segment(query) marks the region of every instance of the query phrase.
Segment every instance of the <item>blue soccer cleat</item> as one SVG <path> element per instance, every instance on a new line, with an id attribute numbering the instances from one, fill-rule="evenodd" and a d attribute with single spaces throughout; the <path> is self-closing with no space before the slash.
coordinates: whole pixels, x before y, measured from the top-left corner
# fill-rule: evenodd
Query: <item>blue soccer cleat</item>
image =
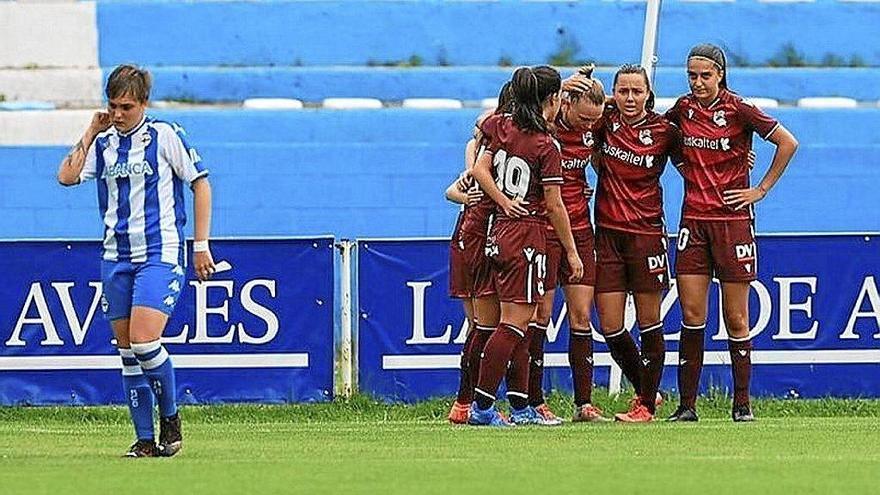
<path id="1" fill-rule="evenodd" d="M 557 426 L 562 424 L 561 420 L 557 418 L 548 419 L 538 413 L 536 409 L 532 406 L 528 406 L 519 410 L 512 410 L 510 419 L 512 423 L 519 425 Z"/>
<path id="2" fill-rule="evenodd" d="M 480 409 L 475 401 L 471 406 L 470 412 L 468 420 L 468 424 L 476 426 L 510 427 L 515 425 L 505 419 L 495 407 L 494 405 L 485 410 Z"/>

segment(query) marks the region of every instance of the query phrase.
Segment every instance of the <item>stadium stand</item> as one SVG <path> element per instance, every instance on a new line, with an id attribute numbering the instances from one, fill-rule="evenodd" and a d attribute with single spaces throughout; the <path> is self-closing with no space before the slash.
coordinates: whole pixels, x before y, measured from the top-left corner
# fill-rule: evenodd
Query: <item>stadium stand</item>
<path id="1" fill-rule="evenodd" d="M 341 236 L 448 236 L 457 210 L 442 199 L 443 191 L 462 166 L 462 148 L 478 110 L 421 110 L 399 109 L 336 111 L 308 110 L 234 110 L 156 111 L 152 114 L 183 123 L 214 175 L 216 209 L 214 230 L 217 236 L 314 234 L 331 232 Z M 760 232 L 841 231 L 880 230 L 880 203 L 874 187 L 880 179 L 880 133 L 876 132 L 880 109 L 812 109 L 780 108 L 771 110 L 800 138 L 801 147 L 794 163 L 767 200 L 759 205 Z M 73 139 L 34 146 L 0 146 L 0 178 L 5 186 L 0 202 L 0 237 L 94 237 L 99 235 L 93 184 L 73 190 L 59 190 L 54 179 L 55 168 Z M 667 218 L 673 229 L 678 223 L 682 181 L 671 167 L 665 176 Z M 20 113 L 0 112 L 0 136 L 5 134 Z M 756 140 L 760 171 L 769 162 L 769 146 Z"/>
<path id="2" fill-rule="evenodd" d="M 614 65 L 638 59 L 644 7 L 640 2 L 587 0 L 566 2 L 502 1 L 360 2 L 356 14 L 345 1 L 189 2 L 149 2 L 139 0 L 59 3 L 0 2 L 1 44 L 17 50 L 0 50 L 0 93 L 8 111 L 0 111 L 0 175 L 5 183 L 0 200 L 0 237 L 97 237 L 93 186 L 61 192 L 54 183 L 55 165 L 89 120 L 90 111 L 19 111 L 30 108 L 84 108 L 100 106 L 102 81 L 117 62 L 138 62 L 154 73 L 153 99 L 173 101 L 150 113 L 182 123 L 214 173 L 217 236 L 334 233 L 341 236 L 447 235 L 457 212 L 442 201 L 442 191 L 462 165 L 462 149 L 480 105 L 509 77 L 511 64 L 542 63 L 572 66 L 589 57 L 603 66 L 596 73 L 610 86 Z M 869 185 L 880 179 L 880 107 L 879 3 L 824 0 L 796 4 L 743 0 L 724 2 L 664 1 L 656 82 L 657 94 L 668 98 L 687 91 L 682 60 L 691 43 L 708 40 L 724 45 L 731 57 L 730 84 L 743 95 L 755 98 L 794 131 L 802 145 L 790 171 L 762 208 L 760 231 L 829 231 L 880 230 L 880 217 L 864 213 L 880 209 L 880 198 Z M 666 176 L 667 217 L 672 227 L 677 226 L 681 181 L 671 169 Z M 840 97 L 856 102 L 857 108 L 798 108 L 793 106 L 814 97 Z M 134 19 L 151 30 L 151 41 L 145 44 L 141 32 L 119 18 Z M 759 163 L 767 166 L 769 148 L 758 143 Z M 199 110 L 175 109 L 182 104 L 199 104 Z M 826 67 L 771 67 L 767 65 L 822 65 Z"/>

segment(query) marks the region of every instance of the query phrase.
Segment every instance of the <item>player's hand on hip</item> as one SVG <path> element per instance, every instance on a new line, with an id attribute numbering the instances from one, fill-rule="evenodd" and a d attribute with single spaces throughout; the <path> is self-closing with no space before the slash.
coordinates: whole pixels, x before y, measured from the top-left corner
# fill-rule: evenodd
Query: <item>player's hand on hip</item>
<path id="1" fill-rule="evenodd" d="M 467 191 L 467 203 L 469 206 L 473 206 L 480 202 L 484 198 L 484 193 L 477 187 L 473 187 Z"/>
<path id="2" fill-rule="evenodd" d="M 508 199 L 501 206 L 506 216 L 512 218 L 517 218 L 524 217 L 529 215 L 529 210 L 525 207 L 529 203 L 518 199 Z"/>
<path id="3" fill-rule="evenodd" d="M 94 113 L 92 120 L 89 127 L 93 132 L 98 133 L 102 132 L 108 129 L 112 124 L 112 120 L 109 113 L 105 111 L 99 111 Z"/>
<path id="4" fill-rule="evenodd" d="M 212 256 L 210 250 L 205 251 L 194 252 L 194 270 L 199 280 L 204 281 L 210 279 L 215 271 L 215 264 Z"/>
<path id="5" fill-rule="evenodd" d="M 569 278 L 569 282 L 577 282 L 583 277 L 584 273 L 584 266 L 582 261 L 577 253 L 575 252 L 567 254 L 567 260 L 569 265 L 571 269 L 571 274 Z"/>
<path id="6" fill-rule="evenodd" d="M 764 198 L 767 192 L 759 188 L 749 188 L 747 189 L 737 189 L 724 191 L 724 201 L 727 206 L 733 207 L 734 210 L 739 210 L 757 202 Z"/>

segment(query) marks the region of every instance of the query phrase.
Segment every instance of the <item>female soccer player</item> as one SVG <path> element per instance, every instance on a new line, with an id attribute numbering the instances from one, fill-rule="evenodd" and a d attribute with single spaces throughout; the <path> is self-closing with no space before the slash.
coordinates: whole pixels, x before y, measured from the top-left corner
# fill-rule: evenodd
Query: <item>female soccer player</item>
<path id="1" fill-rule="evenodd" d="M 664 363 L 665 348 L 660 310 L 662 291 L 668 287 L 668 267 L 663 205 L 660 177 L 669 158 L 679 164 L 680 135 L 675 126 L 653 111 L 654 96 L 645 69 L 634 65 L 624 65 L 615 74 L 613 92 L 614 105 L 594 129 L 598 178 L 596 209 L 597 234 L 596 238 L 597 254 L 596 300 L 601 328 L 612 357 L 638 392 L 638 400 L 634 400 L 629 411 L 615 416 L 617 420 L 631 422 L 652 421 L 655 408 L 655 402 Z M 623 327 L 627 292 L 633 293 L 641 339 L 641 358 L 630 333 Z"/>
<path id="2" fill-rule="evenodd" d="M 527 352 L 526 331 L 537 304 L 543 295 L 546 266 L 545 234 L 548 217 L 556 230 L 565 249 L 572 275 L 570 281 L 579 280 L 583 274 L 583 265 L 578 255 L 559 189 L 563 182 L 558 145 L 549 133 L 548 123 L 554 120 L 559 110 L 561 79 L 557 71 L 549 67 L 541 66 L 534 68 L 519 68 L 513 75 L 511 88 L 514 96 L 513 115 L 493 115 L 483 123 L 482 128 L 488 143 L 486 150 L 477 160 L 473 174 L 480 186 L 496 203 L 499 211 L 487 241 L 486 251 L 492 262 L 492 281 L 500 306 L 500 324 L 485 346 L 469 420 L 470 424 L 504 426 L 508 424 L 494 407 L 496 390 L 517 347 Z M 543 421 L 528 405 L 526 366 L 525 381 L 509 382 L 508 396 L 511 403 L 511 420 L 515 423 L 539 423 Z"/>
<path id="3" fill-rule="evenodd" d="M 132 457 L 173 456 L 182 446 L 181 423 L 177 410 L 174 368 L 160 338 L 184 285 L 185 250 L 183 228 L 186 221 L 183 186 L 188 185 L 193 189 L 195 220 L 194 267 L 199 280 L 209 279 L 215 269 L 208 242 L 211 214 L 211 191 L 205 168 L 194 148 L 188 145 L 183 128 L 145 116 L 151 85 L 150 73 L 135 66 L 121 65 L 111 73 L 105 88 L 109 111 L 96 113 L 84 135 L 59 166 L 58 179 L 62 185 L 71 186 L 90 179 L 98 179 L 98 202 L 105 229 L 102 254 L 103 310 L 112 327 L 123 364 L 123 385 L 137 439 L 126 455 Z M 159 406 L 160 420 L 159 445 L 154 441 L 153 418 L 154 394 Z"/>
<path id="4" fill-rule="evenodd" d="M 748 301 L 750 282 L 756 279 L 757 267 L 753 204 L 763 199 L 781 176 L 796 151 L 798 143 L 792 134 L 774 119 L 729 90 L 726 77 L 726 58 L 720 47 L 703 43 L 691 49 L 687 62 L 687 72 L 691 93 L 680 98 L 666 114 L 667 118 L 678 125 L 683 135 L 683 164 L 679 169 L 686 185 L 683 211 L 677 246 L 676 272 L 682 315 L 678 377 L 681 403 L 669 421 L 698 421 L 695 405 L 703 359 L 709 284 L 713 276 L 720 280 L 724 322 L 729 336 L 728 344 L 732 365 L 734 388 L 732 415 L 733 421 L 750 421 L 754 419 L 749 402 L 749 385 L 751 373 Z M 769 169 L 756 188 L 750 186 L 750 166 L 747 156 L 751 150 L 753 133 L 775 144 L 776 150 Z"/>
<path id="5" fill-rule="evenodd" d="M 592 126 L 602 117 L 605 104 L 604 88 L 600 80 L 592 78 L 593 66 L 581 68 L 573 78 L 577 81 L 568 91 L 564 88 L 561 109 L 556 120 L 556 136 L 561 146 L 563 183 L 561 187 L 561 196 L 568 215 L 578 254 L 584 265 L 584 277 L 574 282 L 569 281 L 570 269 L 566 261 L 562 244 L 552 226 L 547 227 L 547 276 L 545 280 L 546 293 L 537 308 L 535 321 L 530 328 L 529 404 L 546 420 L 553 420 L 555 416 L 545 403 L 542 391 L 544 347 L 547 326 L 551 318 L 557 283 L 563 287 L 567 306 L 570 330 L 568 355 L 572 374 L 575 407 L 573 421 L 605 421 L 601 411 L 591 404 L 593 367 L 592 356 L 592 330 L 590 315 L 594 292 L 595 270 L 594 234 L 591 220 L 587 193 L 591 192 L 586 180 L 585 170 L 593 150 Z"/>
<path id="6" fill-rule="evenodd" d="M 468 334 L 462 350 L 460 365 L 460 381 L 457 395 L 447 419 L 454 424 L 463 424 L 467 422 L 482 351 L 497 323 L 498 309 L 494 308 L 487 315 L 486 304 L 482 305 L 483 316 L 490 326 L 480 325 L 475 313 L 474 303 L 476 282 L 488 278 L 488 268 L 484 250 L 490 218 L 495 209 L 495 203 L 484 194 L 471 175 L 471 170 L 484 143 L 480 126 L 491 114 L 500 114 L 508 111 L 511 104 L 510 83 L 506 82 L 498 96 L 498 105 L 494 111 L 485 113 L 478 118 L 474 131 L 474 136 L 467 144 L 465 154 L 465 169 L 457 180 L 447 188 L 446 199 L 463 205 L 452 236 L 449 265 L 450 279 L 449 297 L 461 299 L 468 322 Z"/>

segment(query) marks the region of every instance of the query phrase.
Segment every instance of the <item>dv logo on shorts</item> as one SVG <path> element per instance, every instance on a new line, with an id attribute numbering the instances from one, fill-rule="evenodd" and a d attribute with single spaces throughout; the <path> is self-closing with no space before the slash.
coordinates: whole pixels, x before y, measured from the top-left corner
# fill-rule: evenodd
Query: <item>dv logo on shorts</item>
<path id="1" fill-rule="evenodd" d="M 499 255 L 499 248 L 497 244 L 495 236 L 488 236 L 487 239 L 486 244 L 484 248 L 484 255 L 487 257 L 494 257 Z"/>
<path id="2" fill-rule="evenodd" d="M 752 272 L 753 264 L 756 252 L 756 246 L 754 242 L 747 244 L 741 244 L 735 245 L 735 252 L 737 260 L 742 263 L 745 270 L 750 273 Z"/>
<path id="3" fill-rule="evenodd" d="M 663 282 L 667 271 L 668 263 L 667 254 L 663 254 L 650 256 L 647 257 L 647 262 L 649 273 L 656 274 L 657 279 L 661 282 Z"/>

